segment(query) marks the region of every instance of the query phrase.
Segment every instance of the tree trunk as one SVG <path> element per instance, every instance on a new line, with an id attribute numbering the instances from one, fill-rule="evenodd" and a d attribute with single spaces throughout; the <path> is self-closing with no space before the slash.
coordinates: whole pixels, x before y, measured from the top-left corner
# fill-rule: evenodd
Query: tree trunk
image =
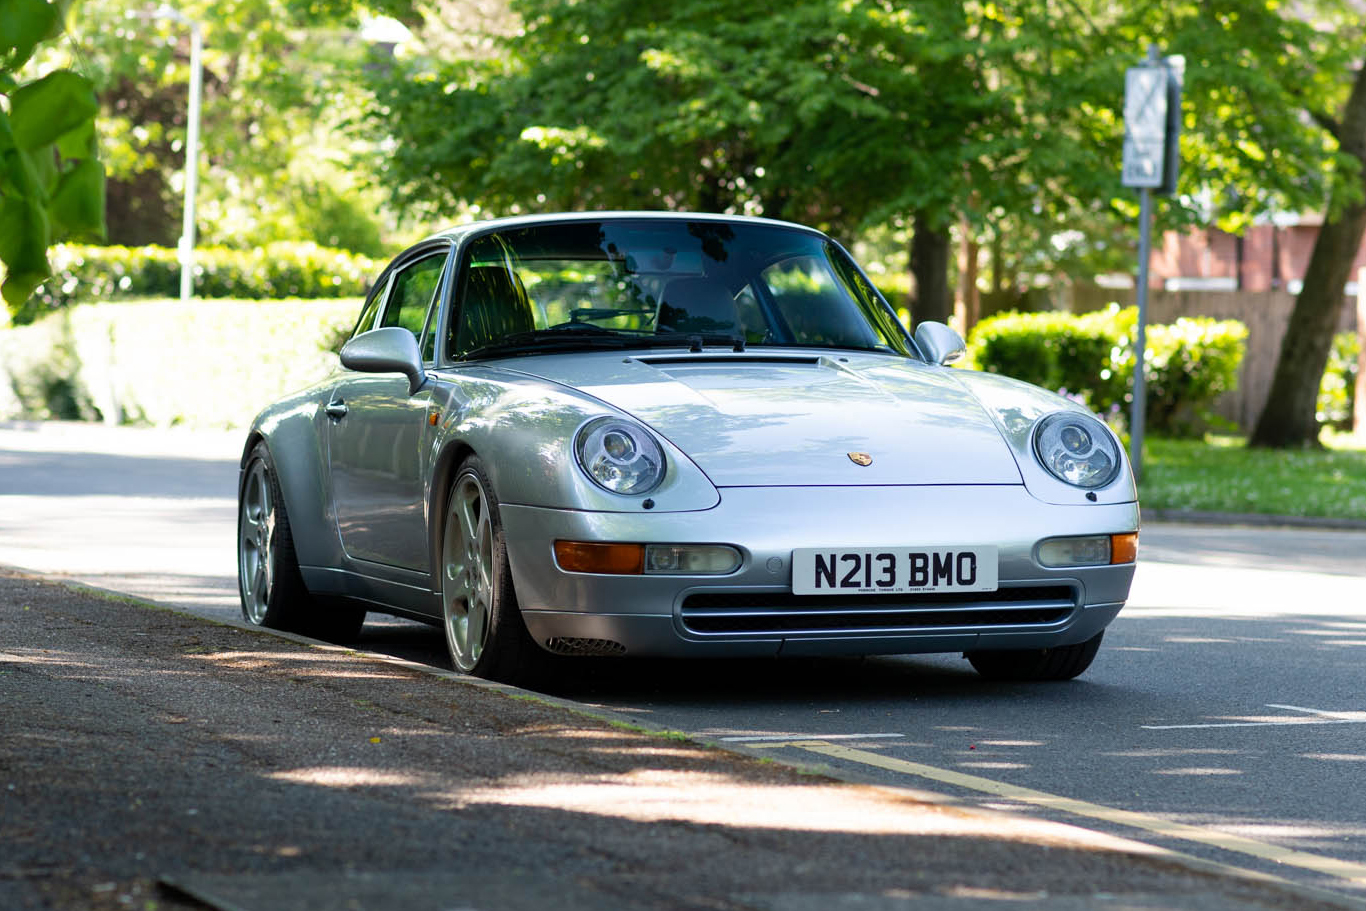
<path id="1" fill-rule="evenodd" d="M 915 280 L 916 296 L 912 307 L 913 329 L 926 320 L 948 323 L 953 313 L 954 295 L 948 279 L 951 250 L 951 238 L 947 225 L 939 226 L 926 212 L 918 211 L 914 213 L 913 233 L 910 251 L 910 267 Z"/>
<path id="2" fill-rule="evenodd" d="M 1357 317 L 1356 327 L 1358 342 L 1358 367 L 1354 390 L 1354 409 L 1352 429 L 1354 433 L 1366 439 L 1366 268 L 1362 268 L 1358 274 Z"/>
<path id="3" fill-rule="evenodd" d="M 1344 300 L 1344 290 L 1366 229 L 1366 201 L 1338 207 L 1330 199 L 1329 216 L 1318 233 L 1305 277 L 1281 345 L 1270 393 L 1249 441 L 1252 446 L 1283 448 L 1318 446 L 1319 427 L 1316 417 L 1317 395 Z M 1366 66 L 1358 71 L 1338 135 L 1341 151 L 1366 164 Z M 1358 175 L 1362 191 L 1366 193 L 1366 167 Z"/>
<path id="4" fill-rule="evenodd" d="M 959 288 L 955 308 L 955 321 L 960 332 L 966 338 L 980 318 L 981 305 L 978 284 L 980 264 L 980 246 L 971 231 L 971 223 L 965 215 L 960 219 L 959 270 Z"/>

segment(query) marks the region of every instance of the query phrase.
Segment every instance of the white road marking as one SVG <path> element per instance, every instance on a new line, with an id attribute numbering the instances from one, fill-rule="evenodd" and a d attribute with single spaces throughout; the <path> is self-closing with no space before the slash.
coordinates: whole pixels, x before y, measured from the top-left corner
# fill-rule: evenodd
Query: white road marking
<path id="1" fill-rule="evenodd" d="M 1147 730 L 1177 730 L 1276 726 L 1326 725 L 1335 724 L 1366 724 L 1366 712 L 1338 712 L 1278 704 L 1266 704 L 1268 708 L 1307 713 L 1310 717 L 1289 716 L 1258 721 L 1218 722 L 1171 725 L 1142 725 L 1141 728 Z"/>

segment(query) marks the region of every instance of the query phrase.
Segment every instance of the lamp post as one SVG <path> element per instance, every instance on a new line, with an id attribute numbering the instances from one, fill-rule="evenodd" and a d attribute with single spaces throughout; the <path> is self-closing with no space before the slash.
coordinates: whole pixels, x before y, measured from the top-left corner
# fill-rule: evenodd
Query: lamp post
<path id="1" fill-rule="evenodd" d="M 194 251 L 195 245 L 195 210 L 198 176 L 198 155 L 202 85 L 202 32 L 198 22 L 187 17 L 171 7 L 164 5 L 148 14 L 149 18 L 170 20 L 188 27 L 191 35 L 190 73 L 187 130 L 184 200 L 182 233 L 178 246 L 178 257 L 181 264 L 180 298 L 183 303 L 189 301 L 193 295 Z"/>

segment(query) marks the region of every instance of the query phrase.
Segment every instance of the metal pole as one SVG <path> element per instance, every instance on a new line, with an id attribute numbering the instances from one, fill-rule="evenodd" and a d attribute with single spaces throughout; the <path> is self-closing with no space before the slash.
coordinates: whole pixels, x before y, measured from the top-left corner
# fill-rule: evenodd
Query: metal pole
<path id="1" fill-rule="evenodd" d="M 1146 338 L 1151 222 L 1151 192 L 1146 186 L 1140 189 L 1140 227 L 1137 290 L 1137 305 L 1138 309 L 1130 425 L 1130 458 L 1135 477 L 1142 480 L 1142 452 L 1145 424 L 1146 400 L 1145 380 Z"/>
<path id="2" fill-rule="evenodd" d="M 191 33 L 190 85 L 187 133 L 185 191 L 182 235 L 180 241 L 181 276 L 180 297 L 183 304 L 189 302 L 193 296 L 193 279 L 195 259 L 196 226 L 195 222 L 198 170 L 201 96 L 202 92 L 202 37 L 198 22 L 181 18 L 189 25 Z"/>

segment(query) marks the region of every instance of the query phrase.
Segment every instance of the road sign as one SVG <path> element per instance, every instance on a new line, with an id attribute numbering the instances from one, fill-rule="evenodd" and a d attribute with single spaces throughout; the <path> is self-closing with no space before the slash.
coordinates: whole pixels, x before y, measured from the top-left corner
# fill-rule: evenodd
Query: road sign
<path id="1" fill-rule="evenodd" d="M 1164 184 L 1167 157 L 1168 91 L 1169 71 L 1160 64 L 1133 67 L 1127 71 L 1124 110 L 1125 133 L 1123 151 L 1122 182 L 1125 187 L 1156 189 Z"/>

